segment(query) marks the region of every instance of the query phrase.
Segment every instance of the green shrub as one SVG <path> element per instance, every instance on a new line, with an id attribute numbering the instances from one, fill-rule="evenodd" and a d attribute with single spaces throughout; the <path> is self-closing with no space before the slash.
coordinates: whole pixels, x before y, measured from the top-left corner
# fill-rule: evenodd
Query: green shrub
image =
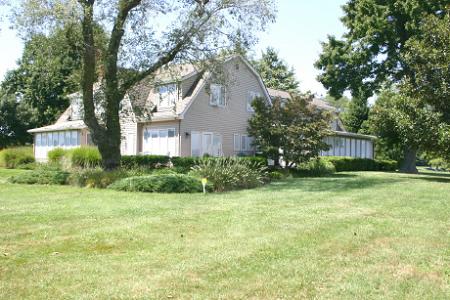
<path id="1" fill-rule="evenodd" d="M 125 170 L 105 171 L 100 168 L 96 168 L 92 169 L 83 169 L 73 170 L 68 179 L 69 184 L 81 187 L 98 188 L 106 188 L 117 180 L 125 178 L 129 176 L 128 172 L 124 171 Z"/>
<path id="2" fill-rule="evenodd" d="M 131 169 L 139 167 L 151 168 L 155 168 L 167 166 L 170 160 L 170 157 L 166 156 L 156 155 L 138 155 L 136 156 L 122 156 L 121 159 L 121 163 L 122 167 L 127 169 Z"/>
<path id="3" fill-rule="evenodd" d="M 40 167 L 35 170 L 26 172 L 22 174 L 9 178 L 10 183 L 27 184 L 45 184 L 62 185 L 66 184 L 69 174 L 69 173 L 61 170 L 50 167 Z"/>
<path id="4" fill-rule="evenodd" d="M 176 172 L 181 173 L 188 173 L 194 166 L 198 165 L 201 159 L 192 157 L 172 157 L 171 160 L 172 165 Z"/>
<path id="5" fill-rule="evenodd" d="M 64 157 L 68 152 L 68 151 L 62 148 L 55 148 L 47 153 L 48 161 L 52 163 L 61 163 Z"/>
<path id="6" fill-rule="evenodd" d="M 66 155 L 69 155 L 71 164 L 72 167 L 89 168 L 94 168 L 100 166 L 102 162 L 100 153 L 96 147 L 82 147 L 73 149 L 66 153 Z"/>
<path id="7" fill-rule="evenodd" d="M 32 163 L 35 161 L 32 147 L 17 147 L 15 148 L 9 148 L 5 149 L 0 152 L 0 166 L 13 169 L 21 165 Z"/>
<path id="8" fill-rule="evenodd" d="M 398 164 L 394 161 L 384 160 L 376 160 L 363 158 L 341 157 L 323 157 L 323 159 L 328 161 L 332 163 L 335 167 L 337 172 L 354 171 L 395 171 Z"/>
<path id="9" fill-rule="evenodd" d="M 219 192 L 237 189 L 252 188 L 262 185 L 268 178 L 267 168 L 261 166 L 257 163 L 251 161 L 233 157 L 221 157 L 217 158 L 210 158 L 202 160 L 199 165 L 195 166 L 190 174 L 199 177 L 208 179 L 212 183 L 214 190 Z"/>
<path id="10" fill-rule="evenodd" d="M 267 159 L 263 157 L 259 156 L 243 156 L 238 158 L 242 160 L 249 161 L 251 163 L 256 164 L 262 166 L 267 166 Z"/>
<path id="11" fill-rule="evenodd" d="M 327 176 L 332 174 L 336 172 L 336 168 L 335 167 L 331 162 L 324 159 L 318 158 L 316 158 L 306 163 L 300 164 L 294 172 L 294 175 L 298 176 L 315 177 Z"/>
<path id="12" fill-rule="evenodd" d="M 434 158 L 436 159 L 431 159 L 429 162 L 430 166 L 438 170 L 449 170 L 450 168 L 450 163 L 441 158 Z"/>
<path id="13" fill-rule="evenodd" d="M 398 164 L 396 161 L 392 160 L 375 160 L 378 166 L 378 170 L 380 171 L 393 172 L 397 170 Z"/>
<path id="14" fill-rule="evenodd" d="M 274 169 L 270 170 L 270 168 L 268 174 L 270 181 L 276 181 L 284 179 L 289 177 L 290 176 L 289 172 L 286 171 L 281 169 Z"/>
<path id="15" fill-rule="evenodd" d="M 144 192 L 174 193 L 193 193 L 202 191 L 202 185 L 199 179 L 183 174 L 163 174 L 161 175 L 156 175 L 133 177 L 123 179 L 117 181 L 108 187 L 108 188 L 121 191 Z"/>

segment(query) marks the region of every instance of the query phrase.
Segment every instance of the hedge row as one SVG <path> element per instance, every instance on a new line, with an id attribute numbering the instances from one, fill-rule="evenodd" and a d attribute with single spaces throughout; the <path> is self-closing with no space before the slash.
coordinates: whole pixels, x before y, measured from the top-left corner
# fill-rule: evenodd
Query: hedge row
<path id="1" fill-rule="evenodd" d="M 335 166 L 336 172 L 355 171 L 395 171 L 397 168 L 397 162 L 390 160 L 377 160 L 361 158 L 341 157 L 323 157 L 323 159 L 330 162 Z"/>

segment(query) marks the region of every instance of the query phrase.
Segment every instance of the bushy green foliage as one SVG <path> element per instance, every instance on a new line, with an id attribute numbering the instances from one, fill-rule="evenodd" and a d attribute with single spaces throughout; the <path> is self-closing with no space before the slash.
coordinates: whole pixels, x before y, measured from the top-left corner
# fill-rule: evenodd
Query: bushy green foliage
<path id="1" fill-rule="evenodd" d="M 334 164 L 327 160 L 322 158 L 316 158 L 308 162 L 300 164 L 294 172 L 294 175 L 299 176 L 312 177 L 316 177 L 327 176 L 332 174 L 336 172 L 336 168 L 335 168 Z"/>
<path id="2" fill-rule="evenodd" d="M 324 142 L 324 138 L 330 134 L 330 128 L 331 114 L 326 111 L 318 109 L 311 104 L 313 96 L 309 94 L 303 95 L 293 95 L 292 99 L 285 101 L 279 98 L 272 101 L 272 105 L 268 105 L 264 99 L 260 98 L 255 99 L 252 104 L 255 112 L 249 121 L 248 131 L 250 135 L 254 137 L 254 143 L 263 154 L 278 163 L 280 155 L 280 149 L 283 149 L 283 158 L 287 163 L 287 167 L 309 161 L 312 158 L 317 157 L 322 150 L 328 150 L 329 146 Z"/>
<path id="3" fill-rule="evenodd" d="M 447 161 L 441 158 L 435 158 L 429 161 L 430 166 L 438 170 L 450 170 L 450 163 Z"/>
<path id="4" fill-rule="evenodd" d="M 259 156 L 244 156 L 238 158 L 245 161 L 247 161 L 252 164 L 263 166 L 267 166 L 267 160 L 265 157 Z"/>
<path id="5" fill-rule="evenodd" d="M 170 156 L 152 155 L 138 155 L 136 156 L 122 156 L 121 159 L 121 164 L 123 168 L 132 169 L 138 167 L 152 168 L 161 167 L 167 166 L 170 160 Z"/>
<path id="6" fill-rule="evenodd" d="M 62 185 L 66 184 L 69 176 L 69 173 L 61 170 L 57 168 L 45 166 L 41 166 L 35 170 L 25 172 L 19 175 L 14 176 L 8 179 L 11 183 L 24 184 L 34 184 L 55 185 Z"/>
<path id="7" fill-rule="evenodd" d="M 32 163 L 35 161 L 33 153 L 33 149 L 30 147 L 19 147 L 15 148 L 8 148 L 0 151 L 0 166 L 7 168 L 16 168 L 20 165 Z"/>
<path id="8" fill-rule="evenodd" d="M 238 189 L 253 188 L 262 185 L 268 178 L 267 168 L 255 162 L 234 157 L 221 157 L 217 158 L 203 159 L 200 164 L 194 167 L 191 174 L 195 176 L 208 179 L 212 183 L 214 190 L 220 192 Z"/>
<path id="9" fill-rule="evenodd" d="M 199 179 L 183 174 L 163 174 L 159 175 L 155 175 L 132 177 L 119 180 L 109 186 L 108 188 L 121 191 L 142 192 L 176 193 L 193 193 L 202 191 L 202 185 Z"/>
<path id="10" fill-rule="evenodd" d="M 269 47 L 262 53 L 262 57 L 258 61 L 254 62 L 255 67 L 267 87 L 280 90 L 287 91 L 298 91 L 299 83 L 295 76 L 295 70 L 291 67 L 283 60 L 279 57 L 278 52 L 273 48 Z"/>
<path id="11" fill-rule="evenodd" d="M 323 160 L 331 162 L 334 166 L 337 172 L 354 171 L 395 171 L 397 167 L 397 162 L 389 160 L 377 160 L 361 158 L 343 157 L 322 157 Z"/>
<path id="12" fill-rule="evenodd" d="M 52 150 L 51 150 L 47 153 L 48 161 L 52 163 L 61 163 L 61 162 L 64 157 L 68 152 L 68 151 L 62 148 L 56 148 Z"/>
<path id="13" fill-rule="evenodd" d="M 198 164 L 201 159 L 193 157 L 172 157 L 171 160 L 173 167 L 177 172 L 182 173 L 188 173 L 192 168 Z"/>
<path id="14" fill-rule="evenodd" d="M 101 155 L 96 147 L 79 147 L 69 151 L 68 155 L 70 155 L 71 167 L 89 168 L 94 168 L 100 166 L 102 162 Z"/>
<path id="15" fill-rule="evenodd" d="M 71 174 L 68 180 L 69 184 L 81 187 L 98 188 L 105 188 L 107 187 L 117 180 L 125 178 L 129 176 L 128 172 L 123 170 L 105 171 L 100 168 L 91 168 L 89 169 L 84 169 L 72 170 Z"/>
<path id="16" fill-rule="evenodd" d="M 284 179 L 290 177 L 291 175 L 288 170 L 280 169 L 269 169 L 268 176 L 269 180 L 272 181 L 276 181 Z"/>

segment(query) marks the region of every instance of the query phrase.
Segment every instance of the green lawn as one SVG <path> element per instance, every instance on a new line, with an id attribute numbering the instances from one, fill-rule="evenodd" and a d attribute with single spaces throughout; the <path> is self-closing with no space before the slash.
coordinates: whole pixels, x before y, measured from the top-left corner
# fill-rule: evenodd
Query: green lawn
<path id="1" fill-rule="evenodd" d="M 130 193 L 56 186 L 28 186 L 7 184 L 4 179 L 16 171 L 0 170 L 0 299 L 289 299 L 313 298 L 324 299 L 448 299 L 450 295 L 450 174 L 431 174 L 416 176 L 376 173 L 346 173 L 327 178 L 295 179 L 270 185 L 260 189 L 213 195 L 167 195 Z"/>

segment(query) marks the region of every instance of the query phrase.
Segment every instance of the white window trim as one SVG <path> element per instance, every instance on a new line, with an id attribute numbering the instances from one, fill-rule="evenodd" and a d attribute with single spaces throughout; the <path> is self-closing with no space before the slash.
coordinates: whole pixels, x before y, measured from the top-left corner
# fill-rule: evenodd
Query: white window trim
<path id="1" fill-rule="evenodd" d="M 207 152 L 204 152 L 203 142 L 203 138 L 206 134 L 211 136 L 211 148 L 212 146 L 211 152 L 214 152 L 214 137 L 219 137 L 220 141 L 220 149 L 218 149 L 218 157 L 223 156 L 223 137 L 221 134 L 207 131 L 202 131 L 204 132 L 198 131 L 192 131 L 191 134 L 191 148 L 190 152 L 192 157 L 194 157 L 193 149 L 192 136 L 195 135 L 199 135 L 200 139 L 200 146 L 199 144 L 200 153 L 199 157 L 203 157 Z M 214 153 L 208 153 L 208 154 L 212 156 L 216 156 Z"/>
<path id="2" fill-rule="evenodd" d="M 241 151 L 241 143 L 242 143 L 241 139 L 241 135 L 239 134 L 235 134 L 233 135 L 234 151 L 237 152 Z M 236 140 L 236 138 L 238 142 L 239 140 L 239 144 L 237 146 Z"/>
<path id="3" fill-rule="evenodd" d="M 251 105 L 253 101 L 257 98 L 261 97 L 261 94 L 259 92 L 249 91 L 246 103 L 246 111 L 249 112 L 254 113 L 254 110 L 252 106 Z"/>
<path id="4" fill-rule="evenodd" d="M 178 86 L 176 83 L 166 83 L 168 84 L 163 84 L 156 87 L 157 91 L 158 99 L 158 104 L 159 108 L 164 109 L 172 108 L 175 106 L 178 99 L 178 95 L 179 91 Z M 175 88 L 174 92 L 175 96 L 174 103 L 170 105 L 165 105 L 161 104 L 161 103 L 163 99 L 162 95 L 159 90 L 159 89 L 164 86 L 174 86 Z"/>
<path id="5" fill-rule="evenodd" d="M 225 86 L 221 84 L 217 84 L 213 83 L 215 84 L 210 84 L 210 94 L 209 105 L 211 106 L 218 107 L 222 108 L 227 106 L 227 90 Z M 213 87 L 220 87 L 221 99 L 222 97 L 222 90 L 223 92 L 223 104 L 220 104 L 219 101 L 215 102 L 211 101 L 213 100 Z"/>
<path id="6" fill-rule="evenodd" d="M 157 132 L 158 134 L 158 140 L 160 139 L 160 135 L 159 132 L 162 131 L 166 131 L 167 133 L 167 148 L 169 153 L 169 131 L 172 130 L 174 131 L 175 146 L 174 153 L 170 153 L 170 156 L 177 156 L 179 151 L 177 145 L 177 133 L 175 128 L 152 128 L 151 126 L 147 126 L 143 128 L 142 139 L 142 150 L 143 154 L 158 155 L 169 155 L 167 154 L 151 154 L 151 152 L 146 149 L 144 151 L 144 146 L 147 146 L 150 142 L 150 148 L 151 146 L 150 140 L 146 145 L 145 141 L 145 131 L 149 131 L 150 137 L 151 139 L 151 132 Z"/>

